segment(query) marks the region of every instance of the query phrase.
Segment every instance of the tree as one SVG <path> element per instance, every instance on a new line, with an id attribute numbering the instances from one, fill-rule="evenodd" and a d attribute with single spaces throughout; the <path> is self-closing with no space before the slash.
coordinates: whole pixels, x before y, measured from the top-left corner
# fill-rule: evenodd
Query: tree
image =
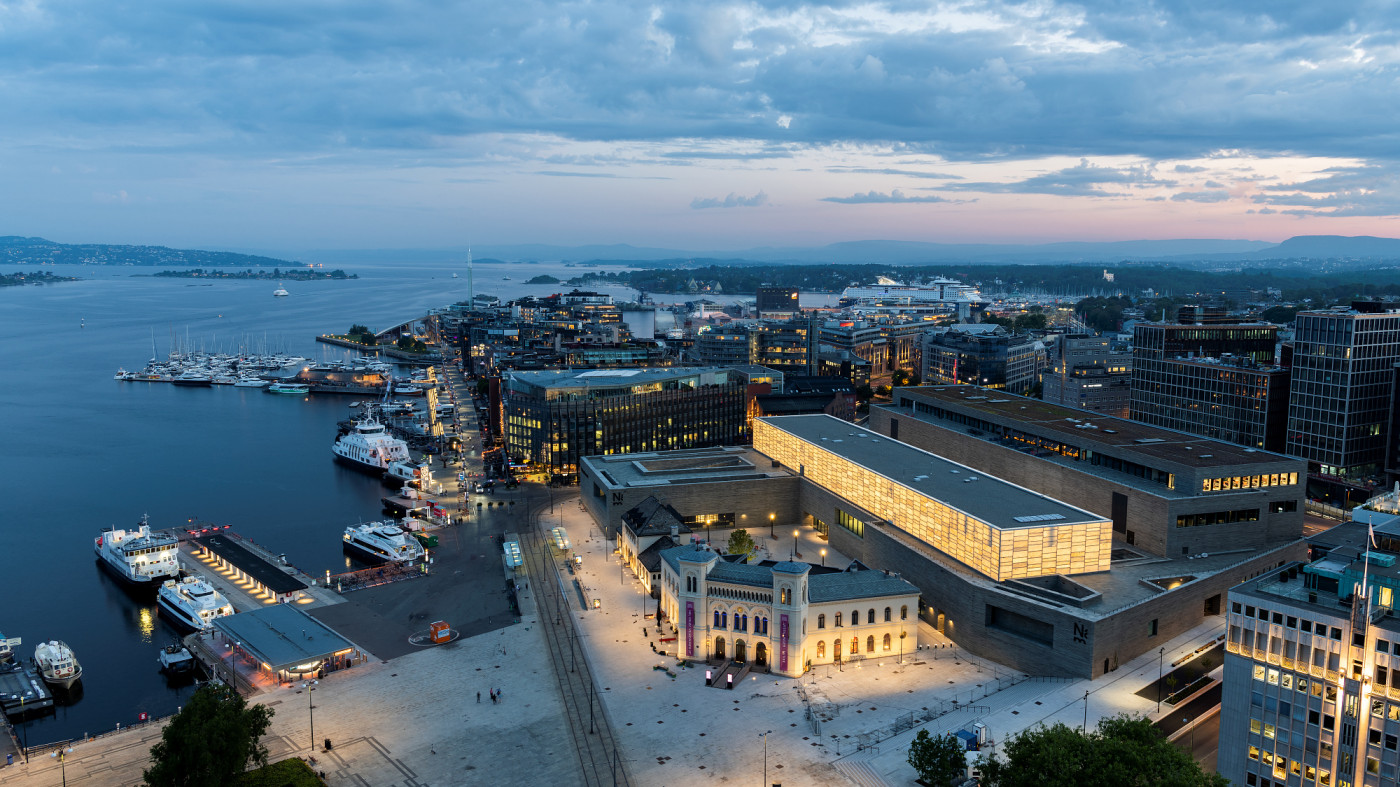
<path id="1" fill-rule="evenodd" d="M 1050 727 L 1039 726 L 1010 737 L 1003 748 L 1005 761 L 995 754 L 979 761 L 983 785 L 990 787 L 1119 787 L 1124 784 L 1139 787 L 1225 787 L 1229 782 L 1217 774 L 1202 772 L 1199 765 L 1188 753 L 1167 741 L 1162 732 L 1146 719 L 1120 715 L 1102 720 L 1096 731 L 1085 734 L 1060 722 Z"/>
<path id="2" fill-rule="evenodd" d="M 350 336 L 356 336 L 362 334 L 373 334 L 367 326 L 360 324 L 353 324 L 347 333 Z"/>
<path id="3" fill-rule="evenodd" d="M 260 742 L 275 711 L 264 705 L 248 706 L 245 700 L 232 689 L 224 685 L 209 684 L 196 691 L 186 706 L 170 722 L 163 731 L 161 741 L 151 748 L 152 767 L 143 773 L 144 784 L 150 787 L 214 787 L 231 783 L 251 765 L 266 765 L 268 751 Z"/>
<path id="4" fill-rule="evenodd" d="M 966 749 L 958 739 L 950 735 L 931 736 L 926 729 L 921 729 L 911 743 L 908 753 L 907 761 L 915 770 L 923 782 L 934 787 L 941 787 L 949 784 L 964 774 L 966 769 Z"/>
<path id="5" fill-rule="evenodd" d="M 755 543 L 745 528 L 733 530 L 729 537 L 726 548 L 726 554 L 744 554 L 746 561 L 756 553 L 757 548 Z"/>

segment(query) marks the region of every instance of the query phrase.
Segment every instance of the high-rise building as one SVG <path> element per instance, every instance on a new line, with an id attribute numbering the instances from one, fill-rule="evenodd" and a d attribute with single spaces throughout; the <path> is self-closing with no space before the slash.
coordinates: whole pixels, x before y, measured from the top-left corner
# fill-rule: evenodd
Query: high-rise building
<path id="1" fill-rule="evenodd" d="M 1312 551 L 1319 559 L 1288 564 L 1230 590 L 1217 770 L 1234 784 L 1261 787 L 1304 785 L 1395 787 L 1400 784 L 1400 626 L 1394 612 L 1396 588 L 1400 586 L 1400 527 L 1393 522 L 1375 527 L 1376 546 L 1370 546 L 1366 527 L 1356 523 L 1341 525 L 1313 538 Z"/>
<path id="2" fill-rule="evenodd" d="M 1133 420 L 1256 448 L 1282 452 L 1289 393 L 1289 371 L 1276 361 L 1278 327 L 1263 323 L 1193 323 L 1186 320 L 1216 320 L 1220 315 L 1184 306 L 1176 323 L 1140 323 L 1135 326 L 1130 411 Z"/>
<path id="3" fill-rule="evenodd" d="M 700 363 L 719 366 L 760 365 L 782 372 L 803 375 L 815 374 L 817 370 L 818 331 L 812 321 L 803 319 L 765 320 L 752 323 L 732 323 L 722 326 L 707 326 L 697 332 L 693 354 Z"/>
<path id="4" fill-rule="evenodd" d="M 1119 417 L 1128 417 L 1133 363 L 1130 353 L 1114 351 L 1109 338 L 1084 334 L 1064 335 L 1056 343 L 1049 368 L 1042 374 L 1043 391 L 1042 398 L 1048 402 Z"/>
<path id="5" fill-rule="evenodd" d="M 1376 477 L 1384 468 L 1387 450 L 1394 364 L 1400 361 L 1400 304 L 1356 302 L 1349 308 L 1301 312 L 1296 316 L 1291 388 L 1286 430 L 1287 453 L 1308 460 L 1310 472 L 1351 483 Z"/>
<path id="6" fill-rule="evenodd" d="M 580 456 L 740 444 L 746 440 L 746 384 L 727 370 L 710 368 L 646 368 L 575 371 L 512 372 L 504 381 L 505 450 L 512 461 L 531 464 L 556 475 L 576 474 Z"/>

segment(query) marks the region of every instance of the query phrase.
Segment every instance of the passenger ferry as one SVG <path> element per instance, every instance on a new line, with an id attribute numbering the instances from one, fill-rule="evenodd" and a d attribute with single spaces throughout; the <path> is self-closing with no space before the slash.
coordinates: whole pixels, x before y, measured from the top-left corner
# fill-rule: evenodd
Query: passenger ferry
<path id="1" fill-rule="evenodd" d="M 300 395 L 305 395 L 310 392 L 310 388 L 309 384 L 295 383 L 274 383 L 265 390 L 269 393 L 277 394 Z"/>
<path id="2" fill-rule="evenodd" d="M 41 644 L 36 647 L 34 659 L 44 681 L 48 684 L 68 689 L 82 677 L 82 669 L 73 652 L 64 642 L 52 640 Z"/>
<path id="3" fill-rule="evenodd" d="M 235 614 L 232 605 L 205 580 L 197 575 L 191 575 L 179 580 L 166 580 L 158 592 L 158 603 L 163 613 L 168 613 L 170 621 L 180 628 L 195 631 L 202 631 L 208 628 L 216 618 Z"/>
<path id="4" fill-rule="evenodd" d="M 94 541 L 94 548 L 98 559 L 120 579 L 129 584 L 145 587 L 153 587 L 165 579 L 178 576 L 179 570 L 177 561 L 178 541 L 174 536 L 150 531 L 147 517 L 143 516 L 135 530 L 104 529 Z"/>
<path id="5" fill-rule="evenodd" d="M 336 459 L 357 468 L 382 475 L 392 463 L 397 461 L 408 462 L 410 457 L 407 443 L 388 434 L 384 425 L 371 414 L 357 422 L 352 430 L 336 439 L 332 446 Z"/>
<path id="6" fill-rule="evenodd" d="M 344 534 L 344 548 L 355 556 L 367 562 L 378 564 L 384 563 L 407 564 L 424 556 L 424 550 L 421 544 L 402 530 L 399 526 L 388 522 L 378 522 L 347 527 Z"/>

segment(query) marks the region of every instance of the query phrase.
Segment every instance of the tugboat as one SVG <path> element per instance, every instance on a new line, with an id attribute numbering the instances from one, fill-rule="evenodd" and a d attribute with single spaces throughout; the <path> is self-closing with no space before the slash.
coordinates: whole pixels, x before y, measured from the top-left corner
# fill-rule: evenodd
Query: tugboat
<path id="1" fill-rule="evenodd" d="M 71 649 L 61 641 L 52 640 L 36 646 L 34 661 L 46 683 L 67 689 L 82 678 L 82 669 Z"/>
<path id="2" fill-rule="evenodd" d="M 392 462 L 410 462 L 409 450 L 406 442 L 388 434 L 384 425 L 371 413 L 355 423 L 354 428 L 334 441 L 332 448 L 336 459 L 359 469 L 382 476 Z"/>
<path id="3" fill-rule="evenodd" d="M 371 563 L 407 564 L 424 556 L 424 549 L 418 541 L 410 537 L 397 525 L 387 522 L 375 522 L 346 528 L 344 535 L 344 548 L 359 558 Z"/>
<path id="4" fill-rule="evenodd" d="M 157 656 L 161 671 L 169 675 L 184 673 L 193 669 L 196 662 L 189 650 L 177 641 L 163 648 Z"/>
<path id="5" fill-rule="evenodd" d="M 186 630 L 201 631 L 207 629 L 215 618 L 235 614 L 232 605 L 206 581 L 197 575 L 191 575 L 179 580 L 166 580 L 158 592 L 158 604 L 162 611 L 169 614 L 171 622 Z"/>
<path id="6" fill-rule="evenodd" d="M 149 530 L 148 517 L 143 516 L 137 528 L 133 530 L 104 529 L 94 541 L 94 549 L 99 560 L 122 581 L 140 587 L 153 587 L 165 579 L 178 576 L 179 570 L 177 561 L 178 541 L 174 536 Z"/>

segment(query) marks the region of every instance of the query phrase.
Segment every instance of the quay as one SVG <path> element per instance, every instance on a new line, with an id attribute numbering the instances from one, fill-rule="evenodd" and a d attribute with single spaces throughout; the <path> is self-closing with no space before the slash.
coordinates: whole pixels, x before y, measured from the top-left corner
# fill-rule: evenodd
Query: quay
<path id="1" fill-rule="evenodd" d="M 0 665 L 0 708 L 6 717 L 19 717 L 34 712 L 50 709 L 54 704 L 53 695 L 43 681 L 36 668 L 19 660 Z"/>
<path id="2" fill-rule="evenodd" d="M 281 602 L 307 607 L 332 605 L 344 602 L 341 597 L 327 588 L 318 587 L 316 580 L 255 544 L 230 531 L 221 532 L 191 537 L 183 533 L 180 556 L 187 569 L 197 572 L 207 579 L 234 604 L 235 609 L 243 611 Z"/>

